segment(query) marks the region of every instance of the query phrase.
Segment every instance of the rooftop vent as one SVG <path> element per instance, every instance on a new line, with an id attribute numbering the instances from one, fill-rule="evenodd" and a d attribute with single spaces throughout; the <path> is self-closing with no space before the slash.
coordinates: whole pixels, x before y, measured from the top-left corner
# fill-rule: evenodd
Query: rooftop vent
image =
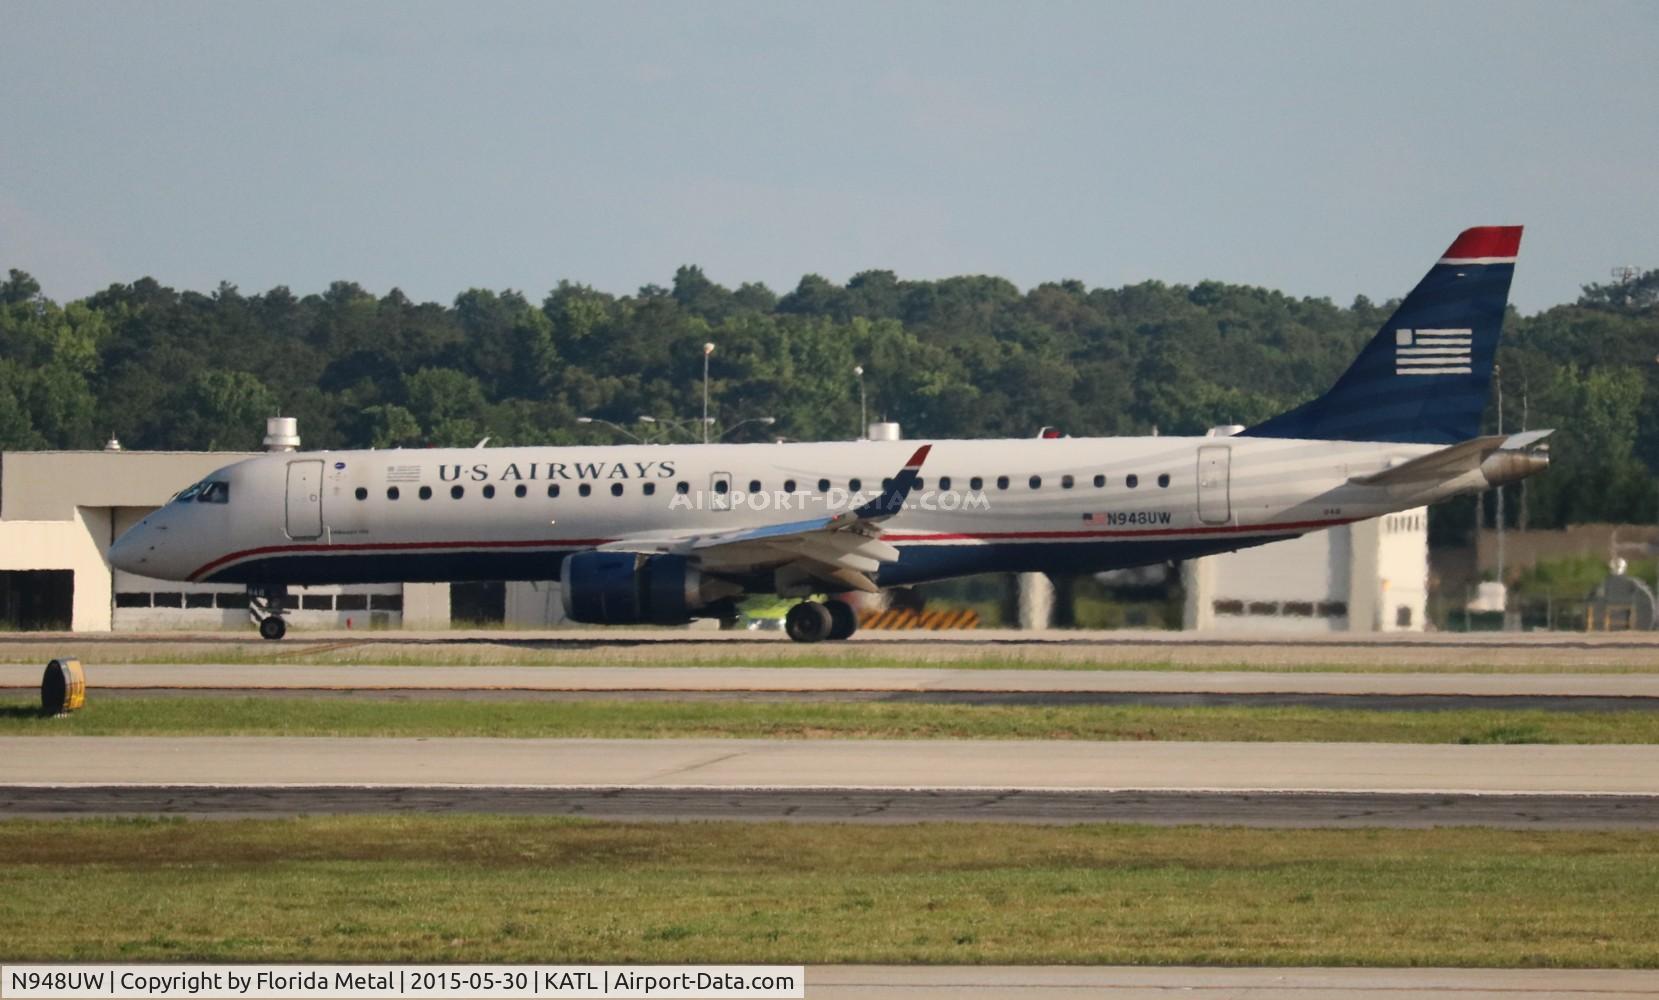
<path id="1" fill-rule="evenodd" d="M 272 452 L 291 452 L 297 450 L 300 444 L 300 438 L 297 432 L 297 419 L 292 417 L 274 417 L 268 419 L 266 425 L 266 434 L 263 440 L 264 450 Z"/>

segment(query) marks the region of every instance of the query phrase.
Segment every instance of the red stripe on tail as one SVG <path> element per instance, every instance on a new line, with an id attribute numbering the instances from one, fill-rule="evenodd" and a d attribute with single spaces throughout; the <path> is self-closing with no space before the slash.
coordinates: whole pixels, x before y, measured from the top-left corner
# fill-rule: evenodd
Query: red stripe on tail
<path id="1" fill-rule="evenodd" d="M 1442 257 L 1455 259 L 1484 258 L 1511 258 L 1517 256 L 1523 228 L 1519 226 L 1472 227 L 1461 233 Z"/>

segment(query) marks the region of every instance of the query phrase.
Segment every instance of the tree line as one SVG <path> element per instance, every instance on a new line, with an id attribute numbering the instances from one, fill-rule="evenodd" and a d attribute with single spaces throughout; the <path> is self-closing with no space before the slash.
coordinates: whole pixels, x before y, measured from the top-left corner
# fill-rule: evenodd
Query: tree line
<path id="1" fill-rule="evenodd" d="M 908 437 L 1028 437 L 1047 424 L 1074 435 L 1191 434 L 1219 424 L 1255 422 L 1325 391 L 1394 307 L 1360 297 L 1348 305 L 1215 281 L 1186 286 L 1151 281 L 1109 290 L 1061 280 L 1023 291 L 1004 279 L 979 275 L 915 282 L 878 269 L 839 284 L 811 274 L 781 297 L 759 282 L 728 289 L 688 265 L 670 283 L 619 296 L 563 281 L 537 304 L 518 291 L 466 290 L 449 305 L 413 301 L 396 288 L 379 297 L 346 280 L 302 297 L 283 287 L 247 296 L 228 282 L 209 293 L 174 290 L 146 277 L 63 305 L 46 299 L 28 273 L 13 269 L 0 288 L 0 449 L 97 448 L 113 434 L 129 449 L 254 449 L 270 414 L 296 416 L 307 448 L 365 447 L 603 443 L 624 440 L 605 420 L 656 440 L 699 440 L 704 343 L 717 345 L 709 360 L 711 413 L 728 440 L 849 439 L 860 431 L 860 366 L 871 417 L 899 421 Z M 1511 310 L 1499 356 L 1504 429 L 1556 427 L 1553 470 L 1528 485 L 1526 503 L 1509 505 L 1511 520 L 1542 528 L 1595 520 L 1647 522 L 1659 515 L 1659 270 L 1628 281 L 1586 287 L 1579 300 L 1524 317 Z M 1470 502 L 1436 517 L 1440 541 L 1468 531 L 1476 507 Z M 1499 425 L 1495 399 L 1486 422 Z"/>

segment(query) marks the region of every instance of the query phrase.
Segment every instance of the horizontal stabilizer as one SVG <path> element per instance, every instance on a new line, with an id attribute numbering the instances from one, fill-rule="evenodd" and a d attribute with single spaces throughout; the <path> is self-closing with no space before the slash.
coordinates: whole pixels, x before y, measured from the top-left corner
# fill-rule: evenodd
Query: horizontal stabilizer
<path id="1" fill-rule="evenodd" d="M 1350 478 L 1350 484 L 1369 486 L 1403 486 L 1446 481 L 1481 468 L 1494 453 L 1525 451 L 1554 432 L 1546 429 L 1515 434 L 1486 436 L 1462 442 L 1369 475 Z"/>

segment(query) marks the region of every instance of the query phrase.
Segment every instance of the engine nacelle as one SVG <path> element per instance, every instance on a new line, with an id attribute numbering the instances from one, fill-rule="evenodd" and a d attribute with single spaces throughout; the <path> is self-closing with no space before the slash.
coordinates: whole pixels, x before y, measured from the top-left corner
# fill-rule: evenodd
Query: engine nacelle
<path id="1" fill-rule="evenodd" d="M 566 557 L 561 568 L 562 602 L 566 616 L 578 622 L 613 625 L 642 624 L 664 625 L 689 623 L 708 603 L 701 571 L 682 555 L 649 555 L 619 552 L 583 552 Z"/>

